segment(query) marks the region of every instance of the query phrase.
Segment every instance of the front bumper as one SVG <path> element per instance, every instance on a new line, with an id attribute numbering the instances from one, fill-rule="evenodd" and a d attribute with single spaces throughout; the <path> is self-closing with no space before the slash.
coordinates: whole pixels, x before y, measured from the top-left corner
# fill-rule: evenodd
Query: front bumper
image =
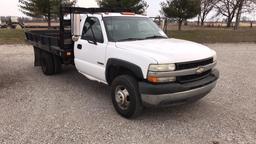
<path id="1" fill-rule="evenodd" d="M 179 83 L 161 84 L 156 85 L 145 82 L 140 82 L 139 85 L 141 96 L 142 101 L 144 106 L 167 106 L 175 104 L 184 103 L 195 100 L 199 99 L 207 95 L 216 85 L 217 81 L 219 77 L 219 71 L 215 68 L 206 78 L 196 81 L 188 83 L 182 84 Z"/>

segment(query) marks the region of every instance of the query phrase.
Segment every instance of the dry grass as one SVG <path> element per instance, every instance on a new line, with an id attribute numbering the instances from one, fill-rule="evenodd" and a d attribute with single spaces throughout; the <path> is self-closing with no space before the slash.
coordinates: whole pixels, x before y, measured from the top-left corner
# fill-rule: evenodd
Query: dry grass
<path id="1" fill-rule="evenodd" d="M 181 31 L 175 30 L 169 30 L 167 34 L 171 37 L 182 39 L 189 40 L 202 43 L 229 43 L 250 42 L 256 42 L 256 28 L 243 28 L 236 31 L 232 30 L 233 29 L 219 28 L 198 28 L 192 27 L 194 28 L 185 28 L 187 29 Z M 24 31 L 19 29 L 16 30 L 2 29 L 0 31 L 0 44 L 21 44 L 25 43 L 25 38 Z"/>
<path id="2" fill-rule="evenodd" d="M 168 31 L 168 35 L 171 37 L 188 40 L 203 43 L 231 43 L 250 42 L 256 42 L 256 28 L 241 28 L 238 30 L 229 29 L 225 28 L 200 28 L 202 29 L 196 28 L 185 28 L 187 29 L 181 31 L 175 30 L 170 30 Z"/>
<path id="3" fill-rule="evenodd" d="M 25 43 L 25 35 L 23 30 L 21 29 L 15 29 L 17 30 L 9 29 L 0 29 L 0 44 L 21 44 Z"/>

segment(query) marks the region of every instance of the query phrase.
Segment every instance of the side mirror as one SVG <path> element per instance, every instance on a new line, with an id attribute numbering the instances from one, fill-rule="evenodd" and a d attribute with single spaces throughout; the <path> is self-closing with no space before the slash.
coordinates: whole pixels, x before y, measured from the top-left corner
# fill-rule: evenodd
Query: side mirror
<path id="1" fill-rule="evenodd" d="M 71 26 L 72 36 L 73 34 L 72 39 L 73 41 L 77 41 L 81 35 L 80 27 L 80 23 L 81 19 L 80 14 L 73 14 L 72 13 L 71 18 L 72 23 L 71 21 Z"/>

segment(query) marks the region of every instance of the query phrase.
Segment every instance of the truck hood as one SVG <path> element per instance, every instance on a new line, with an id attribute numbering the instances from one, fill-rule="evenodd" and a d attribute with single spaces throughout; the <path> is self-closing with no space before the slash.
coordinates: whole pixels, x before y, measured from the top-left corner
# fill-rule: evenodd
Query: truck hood
<path id="1" fill-rule="evenodd" d="M 204 59 L 211 57 L 213 57 L 216 53 L 216 52 L 203 45 L 196 43 L 188 41 L 176 39 L 171 38 L 173 39 L 157 39 L 145 40 L 135 41 L 117 42 L 116 45 L 117 48 L 126 49 L 124 50 L 132 51 L 137 54 L 141 54 L 141 55 L 150 57 L 157 61 L 159 63 L 175 63 L 191 61 L 199 60 Z"/>

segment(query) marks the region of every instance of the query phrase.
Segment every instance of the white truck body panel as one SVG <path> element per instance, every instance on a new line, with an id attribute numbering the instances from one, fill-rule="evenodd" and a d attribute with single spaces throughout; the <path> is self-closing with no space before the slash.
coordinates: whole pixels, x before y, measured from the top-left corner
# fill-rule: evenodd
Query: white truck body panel
<path id="1" fill-rule="evenodd" d="M 212 50 L 203 45 L 188 41 L 175 39 L 171 38 L 173 39 L 156 39 L 139 41 L 127 42 L 119 42 L 116 44 L 118 48 L 128 49 L 126 50 L 130 51 L 135 51 L 133 52 L 138 53 L 141 55 L 146 55 L 154 59 L 159 63 L 176 63 L 192 61 L 209 58 L 209 57 L 213 57 L 216 53 Z"/>
<path id="2" fill-rule="evenodd" d="M 129 17 L 131 15 L 123 15 L 119 13 L 111 13 L 107 14 L 103 13 L 104 14 L 85 15 L 81 15 L 81 34 L 87 16 L 94 17 L 98 18 L 100 22 L 104 39 L 104 43 L 97 43 L 97 45 L 92 44 L 87 41 L 80 38 L 74 45 L 75 59 L 75 64 L 78 71 L 90 79 L 107 84 L 107 81 L 105 75 L 106 67 L 108 60 L 112 58 L 118 59 L 132 63 L 136 65 L 141 68 L 143 75 L 144 79 L 147 79 L 148 69 L 150 64 L 160 64 L 175 63 L 193 61 L 216 56 L 216 52 L 203 45 L 196 43 L 188 41 L 176 39 L 160 39 L 140 40 L 136 41 L 116 42 L 109 42 L 108 39 L 104 23 L 102 17 L 117 16 Z M 77 44 L 81 44 L 84 48 L 81 50 L 77 49 Z M 146 17 L 141 15 L 133 15 L 139 17 Z M 162 35 L 165 36 L 164 32 L 160 31 Z M 103 65 L 99 64 L 100 61 Z"/>
<path id="3" fill-rule="evenodd" d="M 110 43 L 112 44 L 109 44 L 106 55 L 106 60 L 111 59 L 109 58 L 114 58 L 122 60 L 135 64 L 141 68 L 144 77 L 146 80 L 149 65 L 157 62 L 154 58 L 150 57 L 146 56 L 148 55 L 144 55 L 141 53 L 136 52 L 138 51 L 129 50 L 129 48 L 118 48 L 115 43 Z"/>
<path id="4" fill-rule="evenodd" d="M 76 41 L 74 47 L 75 59 L 75 63 L 76 67 L 80 73 L 84 74 L 87 78 L 91 79 L 104 83 L 106 83 L 105 74 L 105 65 L 101 65 L 98 63 L 102 63 L 104 64 L 106 60 L 105 61 L 107 45 L 108 44 L 106 32 L 104 32 L 104 25 L 102 21 L 100 21 L 101 25 L 101 26 L 103 30 L 102 34 L 103 34 L 104 41 L 103 43 L 99 43 L 96 45 L 90 43 L 86 40 L 81 39 L 81 36 L 77 42 Z M 83 15 L 81 23 L 81 34 L 87 16 L 85 15 Z M 78 44 L 80 44 L 84 47 L 81 50 L 77 48 Z M 96 17 L 100 20 L 100 16 L 93 16 Z M 93 15 L 88 15 L 91 16 Z"/>

